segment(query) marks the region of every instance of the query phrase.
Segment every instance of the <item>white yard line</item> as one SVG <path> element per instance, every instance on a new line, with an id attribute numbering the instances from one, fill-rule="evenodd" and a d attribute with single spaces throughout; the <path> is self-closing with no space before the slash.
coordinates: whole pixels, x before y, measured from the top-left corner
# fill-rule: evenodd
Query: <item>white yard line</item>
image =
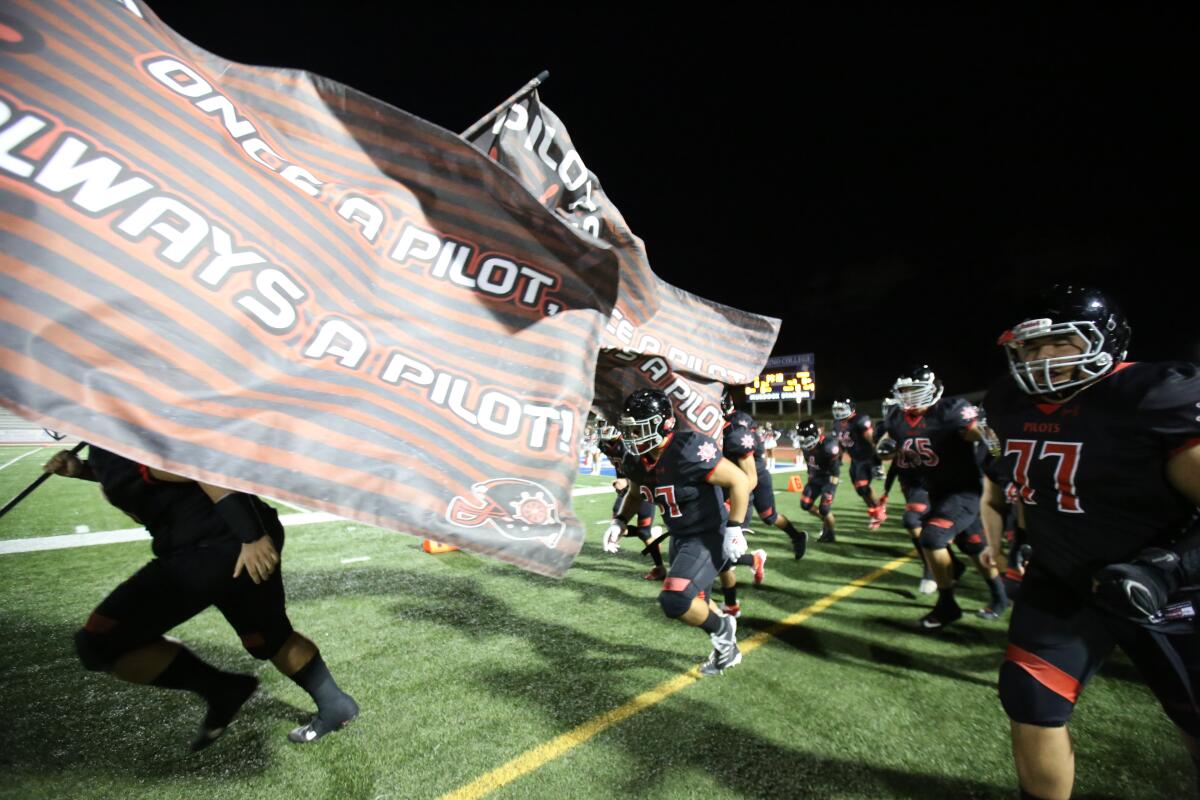
<path id="1" fill-rule="evenodd" d="M 0 541 L 0 555 L 101 545 L 151 539 L 144 528 L 110 531 L 14 539 Z M 325 512 L 301 512 L 301 513 L 281 515 L 280 522 L 286 527 L 327 522 L 340 521 L 345 519 Z M 572 491 L 573 496 L 591 495 L 612 492 L 611 486 L 581 487 Z"/>
<path id="2" fill-rule="evenodd" d="M 19 461 L 27 456 L 42 450 L 40 447 L 29 451 L 19 456 L 0 466 L 0 471 Z"/>

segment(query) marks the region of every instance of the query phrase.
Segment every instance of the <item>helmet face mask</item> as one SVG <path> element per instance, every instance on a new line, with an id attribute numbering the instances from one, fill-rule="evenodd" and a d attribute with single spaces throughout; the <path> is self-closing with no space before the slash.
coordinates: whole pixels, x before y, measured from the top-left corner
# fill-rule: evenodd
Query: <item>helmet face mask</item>
<path id="1" fill-rule="evenodd" d="M 904 411 L 919 411 L 927 408 L 935 404 L 941 399 L 943 392 L 943 386 L 932 370 L 927 365 L 913 369 L 909 375 L 899 377 L 893 387 L 893 396 Z"/>
<path id="2" fill-rule="evenodd" d="M 1097 289 L 1060 285 L 1052 288 L 1035 313 L 1025 316 L 1022 321 L 1000 337 L 998 344 L 1004 347 L 1012 376 L 1021 390 L 1028 394 L 1062 402 L 1083 388 L 1108 374 L 1125 358 L 1131 333 L 1130 328 L 1123 314 L 1113 301 Z"/>
<path id="3" fill-rule="evenodd" d="M 674 411 L 670 401 L 663 392 L 656 390 L 640 390 L 627 397 L 618 425 L 627 452 L 636 456 L 641 456 L 651 452 L 662 444 L 675 428 Z"/>
<path id="4" fill-rule="evenodd" d="M 847 419 L 854 415 L 855 409 L 853 401 L 846 397 L 845 399 L 835 400 L 832 405 L 832 417 L 836 420 Z"/>
<path id="5" fill-rule="evenodd" d="M 797 427 L 798 444 L 802 450 L 810 450 L 817 446 L 821 437 L 821 431 L 819 426 L 814 420 L 803 420 Z"/>

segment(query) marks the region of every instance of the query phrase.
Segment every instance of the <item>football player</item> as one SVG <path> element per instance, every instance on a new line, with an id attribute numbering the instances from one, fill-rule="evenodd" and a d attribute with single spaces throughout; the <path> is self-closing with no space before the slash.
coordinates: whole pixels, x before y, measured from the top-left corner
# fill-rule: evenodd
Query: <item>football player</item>
<path id="1" fill-rule="evenodd" d="M 723 438 L 723 452 L 726 457 L 740 466 L 750 479 L 754 509 L 765 524 L 774 526 L 784 532 L 792 543 L 795 560 L 803 559 L 807 545 L 807 534 L 795 528 L 788 518 L 777 510 L 771 475 L 764 459 L 764 444 L 757 434 L 756 423 L 750 415 L 734 409 L 731 399 L 727 395 L 723 405 L 726 411 L 726 421 Z M 751 519 L 749 509 L 742 526 L 749 527 Z M 756 583 L 761 583 L 760 569 L 755 566 Z"/>
<path id="2" fill-rule="evenodd" d="M 903 526 L 909 534 L 914 547 L 921 557 L 923 565 L 923 573 L 917 590 L 922 594 L 931 594 L 937 591 L 937 584 L 927 557 L 920 545 L 921 517 L 929 508 L 929 495 L 919 475 L 913 470 L 900 470 L 897 461 L 892 458 L 895 452 L 895 438 L 888 434 L 888 422 L 890 415 L 886 412 L 880 429 L 881 435 L 877 451 L 890 462 L 885 478 L 884 491 L 880 498 L 880 503 L 886 505 L 891 488 L 898 479 L 905 499 L 905 509 L 902 519 Z"/>
<path id="3" fill-rule="evenodd" d="M 727 562 L 734 562 L 748 550 L 739 520 L 744 519 L 749 501 L 749 483 L 743 471 L 722 456 L 716 441 L 695 431 L 676 430 L 676 418 L 670 399 L 661 390 L 637 390 L 627 397 L 619 423 L 627 452 L 621 466 L 630 481 L 630 490 L 604 536 L 604 550 L 617 553 L 627 520 L 643 497 L 657 502 L 671 536 L 668 573 L 658 600 L 665 615 L 708 632 L 713 649 L 699 669 L 702 675 L 717 675 L 742 661 L 736 638 L 736 618 L 722 613 L 708 596 L 712 583 Z"/>
<path id="4" fill-rule="evenodd" d="M 811 418 L 800 422 L 797 429 L 800 448 L 805 453 L 808 475 L 808 479 L 801 496 L 800 507 L 821 519 L 823 532 L 817 541 L 822 544 L 836 542 L 835 517 L 831 509 L 839 482 L 842 463 L 842 451 L 836 439 L 825 436 L 822 428 Z"/>
<path id="5" fill-rule="evenodd" d="M 857 412 L 853 401 L 847 397 L 832 403 L 833 431 L 843 449 L 851 458 L 850 475 L 856 492 L 866 504 L 869 518 L 868 530 L 878 529 L 886 519 L 886 506 L 879 501 L 874 494 L 871 484 L 877 462 L 872 421 L 868 415 Z"/>
<path id="6" fill-rule="evenodd" d="M 1126 318 L 1110 297 L 1096 289 L 1062 286 L 1053 289 L 999 338 L 1010 364 L 1010 375 L 991 388 L 984 403 L 1019 497 L 1032 554 L 1011 619 L 1008 649 L 999 676 L 999 695 L 1011 722 L 1012 747 L 1023 797 L 1068 798 L 1074 782 L 1074 755 L 1067 725 L 1081 690 L 1116 645 L 1125 651 L 1182 735 L 1194 761 L 1200 766 L 1200 684 L 1200 649 L 1193 619 L 1195 598 L 1174 596 L 1179 589 L 1200 584 L 1200 527 L 1196 524 L 1200 492 L 1200 364 L 1180 362 L 1126 363 L 1130 332 Z M 1001 486 L 987 481 L 985 511 L 991 557 L 996 558 L 1003 505 Z"/>
<path id="7" fill-rule="evenodd" d="M 614 466 L 616 477 L 612 485 L 617 494 L 612 511 L 614 517 L 621 507 L 629 488 L 629 482 L 621 468 L 621 462 L 625 454 L 624 444 L 619 430 L 603 419 L 597 419 L 599 448 Z M 653 525 L 655 504 L 643 497 L 636 512 L 636 525 L 631 524 L 627 529 L 626 535 L 633 535 L 648 545 L 647 549 L 654 565 L 642 578 L 649 581 L 662 580 L 666 574 L 661 553 L 661 545 L 655 538 Z"/>
<path id="8" fill-rule="evenodd" d="M 215 605 L 238 634 L 244 647 L 253 657 L 267 661 L 307 692 L 317 705 L 317 714 L 306 724 L 291 731 L 287 738 L 294 743 L 310 743 L 349 724 L 360 711 L 354 700 L 337 686 L 314 642 L 293 629 L 285 608 L 284 588 L 278 567 L 285 534 L 274 509 L 254 496 L 215 487 L 144 466 L 92 445 L 86 462 L 66 450 L 58 453 L 44 465 L 45 472 L 98 482 L 107 500 L 146 527 L 152 538 L 154 558 L 107 596 L 73 637 L 78 657 L 86 670 L 108 672 L 125 681 L 194 692 L 207 702 L 207 711 L 191 750 L 202 750 L 220 737 L 259 683 L 253 676 L 220 671 L 164 633 Z"/>
<path id="9" fill-rule="evenodd" d="M 990 589 L 991 603 L 976 613 L 986 619 L 999 619 L 1008 605 L 997 567 L 979 558 L 987 549 L 980 514 L 980 498 L 982 490 L 982 463 L 976 445 L 987 441 L 978 423 L 979 409 L 962 399 L 944 400 L 942 383 L 928 366 L 920 366 L 895 381 L 893 392 L 900 405 L 891 411 L 885 425 L 890 443 L 878 452 L 881 458 L 895 458 L 899 470 L 922 482 L 929 496 L 928 507 L 920 516 L 917 542 L 934 575 L 939 596 L 934 608 L 919 621 L 923 629 L 938 629 L 961 618 L 962 612 L 953 593 L 964 566 L 952 556 L 948 547 L 953 541 L 961 552 L 973 560 Z"/>

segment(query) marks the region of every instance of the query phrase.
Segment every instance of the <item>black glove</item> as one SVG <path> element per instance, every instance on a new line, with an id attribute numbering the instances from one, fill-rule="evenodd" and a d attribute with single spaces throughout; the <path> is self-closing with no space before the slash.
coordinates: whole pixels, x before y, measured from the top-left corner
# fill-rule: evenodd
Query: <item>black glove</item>
<path id="1" fill-rule="evenodd" d="M 1140 622 L 1150 621 L 1167 604 L 1169 596 L 1180 587 L 1182 575 L 1180 556 L 1175 552 L 1158 548 L 1149 548 L 1138 554 L 1132 562 L 1108 565 L 1097 572 L 1095 576 L 1097 594 L 1103 603 L 1116 613 Z"/>
<path id="2" fill-rule="evenodd" d="M 881 458 L 890 458 L 895 455 L 897 448 L 897 444 L 895 440 L 890 438 L 885 438 L 878 443 L 876 447 L 876 453 Z"/>

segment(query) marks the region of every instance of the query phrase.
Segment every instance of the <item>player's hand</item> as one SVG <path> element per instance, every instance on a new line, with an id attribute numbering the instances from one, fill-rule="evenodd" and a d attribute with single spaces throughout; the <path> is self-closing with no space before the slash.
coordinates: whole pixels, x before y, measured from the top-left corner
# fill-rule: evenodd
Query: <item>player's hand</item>
<path id="1" fill-rule="evenodd" d="M 62 450 L 49 459 L 43 466 L 43 472 L 74 478 L 79 478 L 83 473 L 83 462 L 73 453 L 67 450 Z"/>
<path id="2" fill-rule="evenodd" d="M 1164 608 L 1171 593 L 1177 587 L 1180 562 L 1178 554 L 1167 550 L 1152 548 L 1141 552 L 1132 563 L 1111 564 L 1098 571 L 1094 578 L 1093 589 L 1103 603 L 1116 613 L 1141 621 L 1147 621 Z"/>
<path id="3" fill-rule="evenodd" d="M 893 457 L 897 450 L 897 443 L 890 436 L 879 441 L 875 449 L 878 456 L 882 459 L 889 459 Z"/>
<path id="4" fill-rule="evenodd" d="M 1000 563 L 1002 558 L 997 549 L 990 547 L 986 547 L 979 555 L 980 564 L 987 569 L 1002 569 Z"/>
<path id="5" fill-rule="evenodd" d="M 620 548 L 620 540 L 625 533 L 626 525 L 621 520 L 614 518 L 604 534 L 603 543 L 603 548 L 605 552 L 612 553 L 618 552 Z"/>
<path id="6" fill-rule="evenodd" d="M 741 526 L 730 526 L 725 529 L 722 549 L 724 558 L 729 561 L 735 561 L 747 552 L 748 546 Z"/>
<path id="7" fill-rule="evenodd" d="M 238 578 L 244 568 L 254 583 L 259 584 L 269 579 L 273 573 L 279 562 L 279 555 L 270 536 L 264 535 L 254 542 L 242 544 L 233 575 L 234 579 Z"/>

